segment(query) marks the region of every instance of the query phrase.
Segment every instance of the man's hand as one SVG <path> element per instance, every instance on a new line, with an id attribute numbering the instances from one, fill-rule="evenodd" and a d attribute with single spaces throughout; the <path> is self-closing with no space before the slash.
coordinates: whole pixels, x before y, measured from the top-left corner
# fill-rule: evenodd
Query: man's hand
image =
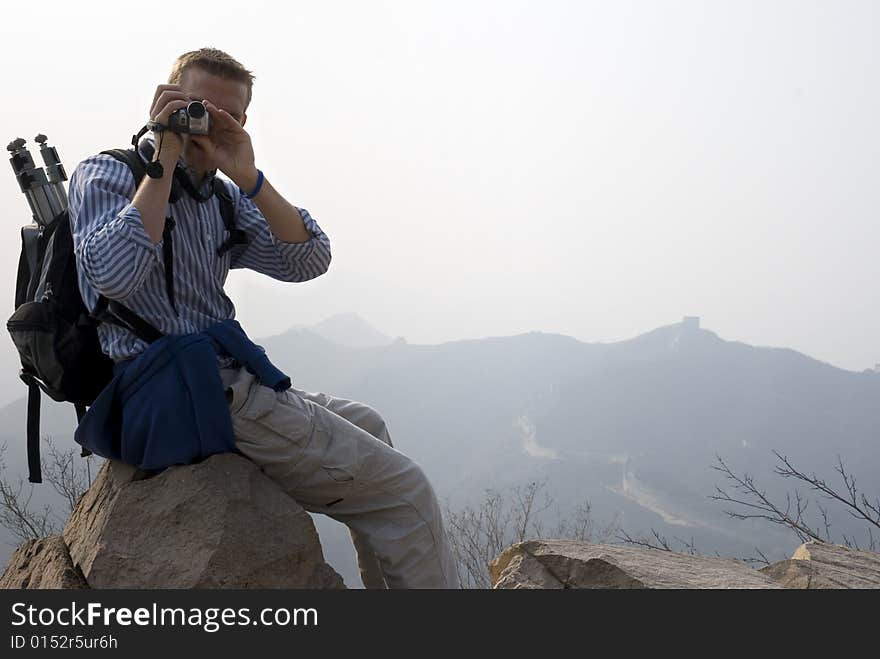
<path id="1" fill-rule="evenodd" d="M 157 87 L 150 112 L 150 120 L 167 127 L 171 113 L 187 106 L 191 99 L 184 93 L 179 85 L 163 84 Z M 162 132 L 163 156 L 166 149 L 172 151 L 169 155 L 173 156 L 170 162 L 175 163 L 183 148 L 183 141 L 180 135 L 169 130 Z"/>
<path id="2" fill-rule="evenodd" d="M 250 136 L 238 122 L 228 112 L 213 105 L 210 101 L 204 100 L 203 102 L 208 110 L 211 118 L 210 134 L 206 136 L 192 135 L 190 139 L 203 149 L 210 160 L 239 187 L 248 191 L 254 189 L 258 177 L 253 149 Z"/>
<path id="3" fill-rule="evenodd" d="M 183 149 L 184 143 L 180 135 L 166 129 L 156 135 L 157 147 L 153 159 L 161 163 L 166 174 L 158 180 L 145 175 L 132 200 L 133 206 L 138 210 L 145 230 L 154 244 L 161 241 L 163 234 L 169 201 L 169 194 L 173 177 L 169 174 L 174 170 Z M 189 97 L 183 93 L 180 86 L 163 84 L 157 87 L 150 112 L 150 119 L 155 122 L 167 126 L 169 117 L 172 112 L 187 105 L 190 101 Z"/>

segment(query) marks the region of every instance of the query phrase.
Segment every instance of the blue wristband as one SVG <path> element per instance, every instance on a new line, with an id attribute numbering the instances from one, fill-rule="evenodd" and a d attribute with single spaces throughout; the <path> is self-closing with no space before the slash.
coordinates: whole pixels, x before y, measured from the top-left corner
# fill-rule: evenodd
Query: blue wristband
<path id="1" fill-rule="evenodd" d="M 258 179 L 256 185 L 254 189 L 251 193 L 246 193 L 243 189 L 239 188 L 240 193 L 248 199 L 253 199 L 259 192 L 262 186 L 264 180 L 264 176 L 262 171 L 258 169 Z"/>

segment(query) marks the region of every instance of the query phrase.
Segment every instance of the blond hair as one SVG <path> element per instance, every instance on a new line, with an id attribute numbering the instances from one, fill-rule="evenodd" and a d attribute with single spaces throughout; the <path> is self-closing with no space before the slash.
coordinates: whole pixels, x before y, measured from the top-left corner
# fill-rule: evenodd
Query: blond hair
<path id="1" fill-rule="evenodd" d="M 218 49 L 205 47 L 180 55 L 175 62 L 168 80 L 169 84 L 180 84 L 183 72 L 190 68 L 197 67 L 210 74 L 246 84 L 247 89 L 247 98 L 246 107 L 251 102 L 253 82 L 255 78 L 254 74 L 225 52 Z"/>

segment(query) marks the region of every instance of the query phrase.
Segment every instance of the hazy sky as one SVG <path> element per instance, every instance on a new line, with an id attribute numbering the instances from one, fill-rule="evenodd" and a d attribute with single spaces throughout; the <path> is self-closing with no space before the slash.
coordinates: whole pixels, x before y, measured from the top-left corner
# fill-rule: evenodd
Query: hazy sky
<path id="1" fill-rule="evenodd" d="M 208 45 L 226 50 L 257 74 L 248 124 L 260 168 L 289 201 L 310 211 L 332 241 L 331 271 L 311 283 L 282 284 L 251 272 L 232 272 L 227 286 L 243 326 L 255 337 L 354 310 L 382 331 L 420 344 L 538 330 L 562 333 L 587 341 L 617 341 L 694 314 L 725 339 L 790 347 L 845 368 L 860 370 L 880 361 L 880 231 L 879 227 L 880 3 L 867 1 L 519 2 L 290 2 L 130 3 L 77 1 L 9 4 L 0 29 L 3 142 L 44 132 L 57 147 L 69 171 L 85 156 L 126 143 L 146 119 L 156 85 L 164 82 L 177 54 Z M 7 233 L 0 255 L 6 274 L 0 300 L 11 313 L 19 227 L 29 216 L 9 167 L 0 177 L 0 200 Z"/>

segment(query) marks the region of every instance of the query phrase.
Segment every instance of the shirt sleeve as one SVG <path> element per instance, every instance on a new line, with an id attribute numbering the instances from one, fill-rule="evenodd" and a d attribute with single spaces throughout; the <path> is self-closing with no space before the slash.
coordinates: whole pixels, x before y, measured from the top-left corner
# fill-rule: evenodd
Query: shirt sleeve
<path id="1" fill-rule="evenodd" d="M 243 195 L 237 192 L 236 226 L 247 233 L 249 241 L 246 247 L 232 250 L 230 268 L 248 268 L 281 281 L 294 282 L 304 282 L 315 278 L 323 274 L 328 270 L 331 259 L 330 240 L 306 209 L 298 208 L 305 226 L 311 237 L 305 242 L 291 243 L 280 240 L 272 232 L 268 221 L 254 203 Z"/>
<path id="2" fill-rule="evenodd" d="M 154 244 L 145 230 L 139 210 L 130 203 L 135 193 L 134 177 L 126 164 L 108 155 L 100 155 L 88 159 L 79 164 L 70 178 L 68 197 L 68 211 L 77 265 L 85 278 L 97 292 L 111 299 L 125 299 L 140 288 L 153 268 L 162 262 L 162 241 Z"/>

